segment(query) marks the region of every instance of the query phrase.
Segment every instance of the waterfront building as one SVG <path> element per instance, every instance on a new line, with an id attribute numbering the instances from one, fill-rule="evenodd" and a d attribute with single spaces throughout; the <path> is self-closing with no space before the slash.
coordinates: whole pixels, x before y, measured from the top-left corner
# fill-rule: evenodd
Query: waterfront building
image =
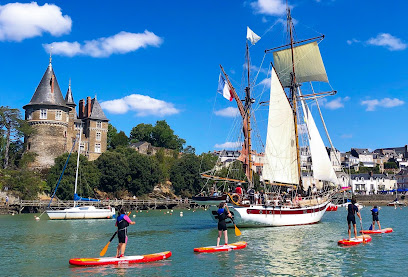
<path id="1" fill-rule="evenodd" d="M 363 173 L 359 174 L 351 174 L 351 187 L 353 193 L 362 194 L 376 194 L 382 191 L 386 191 L 391 190 L 396 188 L 397 182 L 394 176 L 384 174 Z"/>
<path id="2" fill-rule="evenodd" d="M 79 101 L 79 115 L 77 115 L 76 108 L 70 83 L 65 98 L 63 96 L 53 69 L 51 60 L 46 70 L 29 103 L 23 107 L 25 110 L 25 119 L 34 130 L 33 134 L 25 137 L 26 147 L 25 151 L 35 153 L 35 161 L 28 166 L 33 169 L 42 169 L 51 167 L 54 163 L 54 159 L 64 153 L 70 151 L 76 139 L 78 133 L 81 129 L 81 154 L 85 155 L 89 160 L 95 160 L 107 149 L 107 141 L 108 121 L 96 97 L 92 99 L 88 97 Z M 74 151 L 78 150 L 78 143 L 75 143 Z"/>
<path id="3" fill-rule="evenodd" d="M 341 161 L 342 167 L 346 169 L 351 168 L 358 172 L 359 169 L 359 165 L 360 161 L 358 157 L 353 156 L 350 152 L 345 152 L 347 153 L 341 153 Z"/>
<path id="4" fill-rule="evenodd" d="M 397 188 L 402 189 L 408 189 L 408 169 L 403 169 L 405 170 L 402 170 L 397 174 L 395 176 L 397 183 Z"/>
<path id="5" fill-rule="evenodd" d="M 300 162 L 301 170 L 304 171 L 311 171 L 312 169 L 312 160 L 310 151 L 309 146 L 301 146 L 300 149 Z"/>
<path id="6" fill-rule="evenodd" d="M 341 155 L 340 151 L 334 148 L 334 149 L 330 147 L 326 147 L 326 150 L 328 154 L 334 170 L 337 172 L 341 171 L 342 170 L 341 165 Z"/>

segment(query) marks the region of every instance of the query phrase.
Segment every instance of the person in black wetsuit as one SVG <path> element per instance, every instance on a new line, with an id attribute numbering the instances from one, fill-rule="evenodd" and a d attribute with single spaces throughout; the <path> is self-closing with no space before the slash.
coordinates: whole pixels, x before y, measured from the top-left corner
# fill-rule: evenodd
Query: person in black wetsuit
<path id="1" fill-rule="evenodd" d="M 360 220 L 360 223 L 362 219 L 357 206 L 355 205 L 356 201 L 357 200 L 353 199 L 351 200 L 351 204 L 348 205 L 348 213 L 347 217 L 348 227 L 348 233 L 349 241 L 351 238 L 351 223 L 353 223 L 354 232 L 355 238 L 357 238 L 357 234 L 356 223 L 355 215 L 356 213 Z"/>
<path id="2" fill-rule="evenodd" d="M 227 217 L 228 217 L 232 218 L 232 214 L 227 211 L 226 206 L 227 205 L 224 201 L 219 204 L 219 208 L 217 212 L 218 216 L 218 221 L 219 219 L 218 226 L 218 232 L 217 243 L 217 247 L 219 247 L 220 240 L 222 235 L 222 233 L 224 233 L 225 245 L 229 244 L 228 243 L 228 238 L 226 222 Z"/>
<path id="3" fill-rule="evenodd" d="M 118 229 L 117 233 L 119 242 L 117 249 L 117 252 L 116 257 L 119 258 L 124 257 L 124 255 L 128 238 L 127 235 L 127 227 L 130 225 L 134 225 L 135 223 L 136 222 L 130 220 L 123 207 L 122 209 L 121 207 L 118 217 L 117 216 L 115 227 L 116 225 Z"/>
<path id="4" fill-rule="evenodd" d="M 371 208 L 372 216 L 372 229 L 375 230 L 375 222 L 377 222 L 379 230 L 381 230 L 381 227 L 378 215 L 379 215 L 379 208 L 376 206 L 374 206 L 372 210 Z"/>

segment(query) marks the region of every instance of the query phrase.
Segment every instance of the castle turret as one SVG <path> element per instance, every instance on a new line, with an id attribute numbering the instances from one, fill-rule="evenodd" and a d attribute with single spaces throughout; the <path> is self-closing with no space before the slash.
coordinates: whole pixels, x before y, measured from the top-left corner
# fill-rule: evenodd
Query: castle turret
<path id="1" fill-rule="evenodd" d="M 26 151 L 33 152 L 37 154 L 35 162 L 30 165 L 33 168 L 46 168 L 52 166 L 56 157 L 67 151 L 67 142 L 69 115 L 71 107 L 67 105 L 63 97 L 50 61 L 49 65 L 46 70 L 30 102 L 23 107 L 25 110 L 25 117 L 28 122 L 34 129 L 34 133 L 30 136 L 26 138 Z"/>

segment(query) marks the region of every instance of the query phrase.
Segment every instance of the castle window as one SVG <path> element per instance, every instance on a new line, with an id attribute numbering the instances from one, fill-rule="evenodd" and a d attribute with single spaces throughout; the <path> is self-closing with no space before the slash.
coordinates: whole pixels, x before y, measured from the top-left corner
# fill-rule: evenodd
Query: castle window
<path id="1" fill-rule="evenodd" d="M 101 132 L 97 132 L 96 135 L 96 141 L 101 141 Z"/>
<path id="2" fill-rule="evenodd" d="M 40 112 L 40 119 L 47 119 L 47 109 L 41 109 Z"/>
<path id="3" fill-rule="evenodd" d="M 27 113 L 27 120 L 31 120 L 32 118 L 32 113 L 33 112 L 29 111 Z"/>
<path id="4" fill-rule="evenodd" d="M 57 120 L 61 120 L 62 118 L 62 111 L 57 110 L 55 115 L 55 119 Z"/>
<path id="5" fill-rule="evenodd" d="M 83 152 L 85 151 L 85 143 L 81 143 L 80 146 L 80 151 Z"/>
<path id="6" fill-rule="evenodd" d="M 101 151 L 101 144 L 100 143 L 96 143 L 95 146 L 95 151 L 96 153 L 100 153 Z"/>
<path id="7" fill-rule="evenodd" d="M 66 113 L 66 122 L 69 122 L 69 113 Z"/>
<path id="8" fill-rule="evenodd" d="M 97 129 L 98 128 L 102 128 L 102 122 L 101 121 L 97 121 L 96 124 Z"/>
<path id="9" fill-rule="evenodd" d="M 67 135 L 67 131 L 64 131 L 64 136 L 66 139 Z"/>

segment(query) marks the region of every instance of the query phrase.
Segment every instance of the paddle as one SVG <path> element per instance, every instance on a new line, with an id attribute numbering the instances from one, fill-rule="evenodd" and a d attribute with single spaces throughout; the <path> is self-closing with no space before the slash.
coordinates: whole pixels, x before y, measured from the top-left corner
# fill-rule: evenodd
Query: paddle
<path id="1" fill-rule="evenodd" d="M 109 245 L 116 235 L 118 231 L 116 231 L 110 239 L 108 243 L 105 246 L 100 253 L 100 255 L 101 257 L 105 255 L 107 250 L 109 246 Z M 132 213 L 130 212 L 129 211 L 128 216 Z"/>
<path id="2" fill-rule="evenodd" d="M 231 218 L 231 219 L 234 225 L 235 229 L 235 235 L 237 236 L 241 236 L 241 232 L 236 225 L 232 217 Z M 227 205 L 226 206 L 228 213 L 230 213 L 230 212 Z"/>

